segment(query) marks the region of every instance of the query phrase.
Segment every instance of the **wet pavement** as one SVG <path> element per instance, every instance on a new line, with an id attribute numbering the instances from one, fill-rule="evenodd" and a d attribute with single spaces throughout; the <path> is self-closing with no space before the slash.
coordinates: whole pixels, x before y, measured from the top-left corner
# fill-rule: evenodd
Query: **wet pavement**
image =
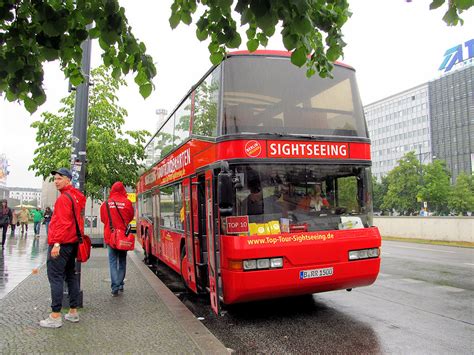
<path id="1" fill-rule="evenodd" d="M 39 239 L 34 238 L 32 223 L 29 227 L 28 234 L 23 234 L 17 229 L 13 236 L 8 229 L 7 239 L 4 248 L 0 250 L 0 299 L 2 299 L 28 276 L 34 272 L 45 263 L 46 259 L 47 242 L 46 238 L 45 231 L 41 231 Z"/>
<path id="2" fill-rule="evenodd" d="M 337 291 L 299 297 L 247 303 L 224 307 L 221 316 L 214 316 L 209 304 L 209 297 L 200 297 L 187 294 L 179 278 L 175 273 L 167 273 L 164 266 L 159 265 L 155 272 L 218 339 L 237 353 L 308 354 L 312 353 L 333 354 L 359 353 L 368 354 L 472 354 L 474 347 L 474 280 L 473 276 L 474 258 L 474 249 L 384 241 L 381 272 L 375 284 L 369 287 L 357 288 L 351 292 Z"/>

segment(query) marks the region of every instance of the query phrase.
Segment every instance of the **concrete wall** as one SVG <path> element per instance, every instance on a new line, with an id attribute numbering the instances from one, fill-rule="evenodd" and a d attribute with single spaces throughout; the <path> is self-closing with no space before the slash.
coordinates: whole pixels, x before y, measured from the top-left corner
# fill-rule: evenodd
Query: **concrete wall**
<path id="1" fill-rule="evenodd" d="M 382 236 L 425 239 L 434 240 L 474 242 L 474 217 L 435 217 L 431 216 L 425 217 L 404 217 L 400 216 L 394 217 L 380 217 L 374 216 L 374 225 L 378 227 Z"/>

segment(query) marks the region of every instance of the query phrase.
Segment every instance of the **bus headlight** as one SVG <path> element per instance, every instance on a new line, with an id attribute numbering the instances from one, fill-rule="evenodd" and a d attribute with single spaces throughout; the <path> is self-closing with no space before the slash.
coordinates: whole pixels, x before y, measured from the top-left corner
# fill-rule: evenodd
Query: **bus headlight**
<path id="1" fill-rule="evenodd" d="M 367 259 L 372 258 L 376 258 L 379 256 L 380 252 L 379 253 L 379 248 L 371 248 L 369 249 L 365 249 L 349 251 L 349 259 L 350 261 L 355 260 Z"/>
<path id="2" fill-rule="evenodd" d="M 246 270 L 255 270 L 257 267 L 257 260 L 253 259 L 249 259 L 251 260 L 244 260 L 243 263 L 243 269 Z"/>
<path id="3" fill-rule="evenodd" d="M 270 267 L 273 268 L 282 268 L 283 266 L 283 258 L 273 258 L 271 259 L 270 260 Z"/>
<path id="4" fill-rule="evenodd" d="M 251 259 L 243 260 L 243 270 L 246 271 L 255 270 L 283 268 L 283 258 L 281 257 L 277 257 L 275 258 L 271 258 Z"/>
<path id="5" fill-rule="evenodd" d="M 268 259 L 257 259 L 257 269 L 268 269 L 270 266 L 270 260 Z"/>

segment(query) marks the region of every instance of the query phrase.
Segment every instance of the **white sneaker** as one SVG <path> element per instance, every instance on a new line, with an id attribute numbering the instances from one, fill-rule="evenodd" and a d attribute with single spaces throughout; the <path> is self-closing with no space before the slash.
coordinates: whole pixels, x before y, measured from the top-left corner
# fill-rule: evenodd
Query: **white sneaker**
<path id="1" fill-rule="evenodd" d="M 41 320 L 39 323 L 41 327 L 48 328 L 58 328 L 62 326 L 62 320 L 61 316 L 57 318 L 53 318 L 50 314 L 45 320 Z"/>
<path id="2" fill-rule="evenodd" d="M 79 322 L 79 315 L 78 313 L 70 314 L 72 313 L 67 313 L 64 318 L 65 318 L 65 320 L 75 323 Z"/>

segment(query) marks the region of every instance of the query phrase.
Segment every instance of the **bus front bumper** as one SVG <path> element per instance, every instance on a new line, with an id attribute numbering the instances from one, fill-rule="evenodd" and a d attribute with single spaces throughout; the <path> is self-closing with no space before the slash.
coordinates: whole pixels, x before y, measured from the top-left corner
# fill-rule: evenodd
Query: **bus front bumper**
<path id="1" fill-rule="evenodd" d="M 350 289 L 358 287 L 371 285 L 377 278 L 380 267 L 380 257 L 372 259 L 351 261 L 326 264 L 317 264 L 294 267 L 284 267 L 280 269 L 275 269 L 244 271 L 222 270 L 224 304 L 228 304 L 251 301 L 308 294 L 344 289 Z M 306 271 L 306 276 L 311 275 L 311 271 L 323 269 L 330 270 L 332 267 L 332 275 L 326 276 L 316 276 L 304 279 L 302 272 Z"/>

